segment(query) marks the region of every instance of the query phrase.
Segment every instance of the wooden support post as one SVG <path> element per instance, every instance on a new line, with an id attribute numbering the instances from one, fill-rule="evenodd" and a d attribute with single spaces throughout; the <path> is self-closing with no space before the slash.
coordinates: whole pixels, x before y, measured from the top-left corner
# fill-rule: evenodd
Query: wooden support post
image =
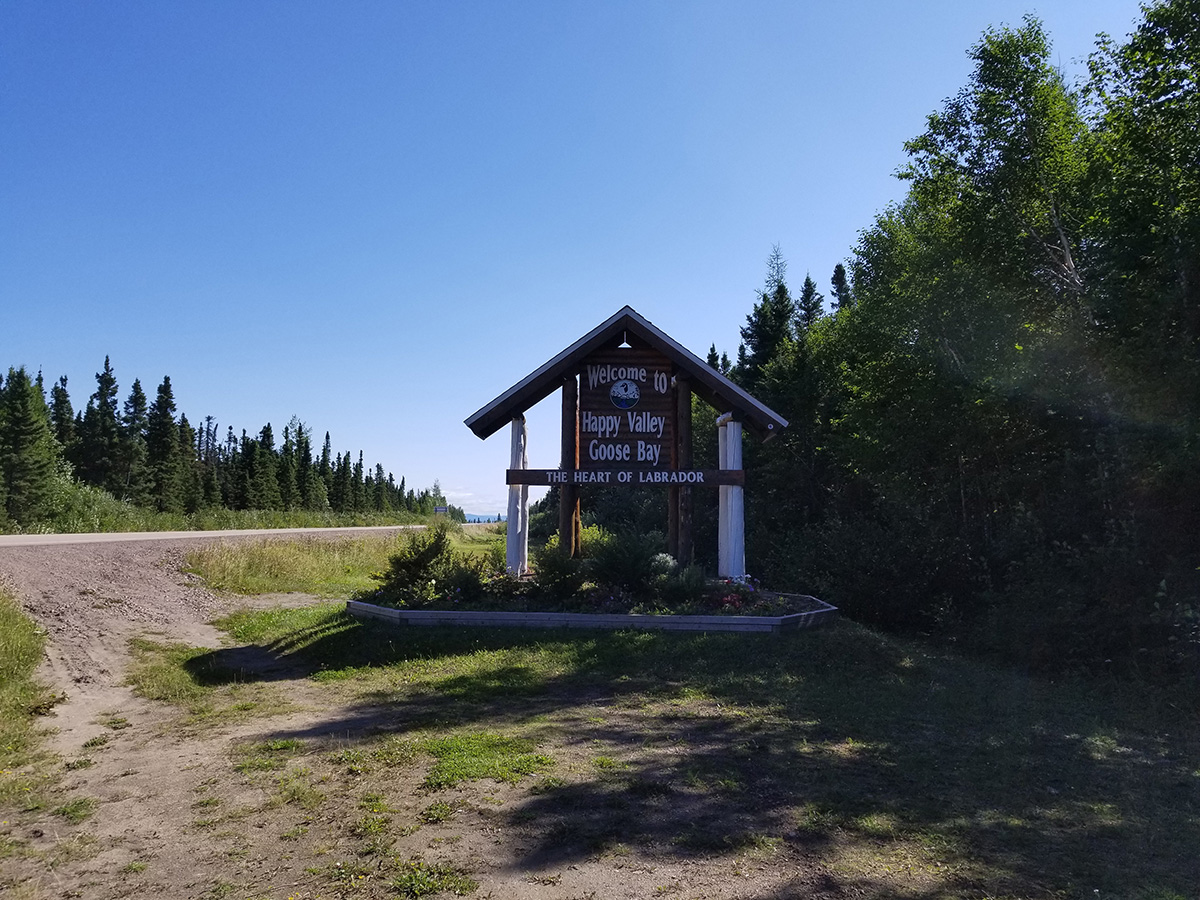
<path id="1" fill-rule="evenodd" d="M 528 572 L 528 485 L 509 485 L 507 532 L 506 565 L 509 573 L 520 576 Z M 524 415 L 519 415 L 512 420 L 510 469 L 524 469 L 528 467 L 527 452 L 527 429 Z"/>
<path id="2" fill-rule="evenodd" d="M 680 489 L 678 485 L 670 485 L 668 489 L 667 506 L 668 512 L 667 551 L 677 562 L 681 562 L 679 539 L 679 507 Z M 678 398 L 681 387 L 678 380 L 672 379 L 674 401 L 670 411 L 670 431 L 672 438 L 670 449 L 670 467 L 675 470 L 681 469 L 680 458 L 679 407 Z"/>
<path id="3" fill-rule="evenodd" d="M 669 512 L 668 535 L 668 551 L 680 565 L 690 565 L 692 560 L 691 513 L 691 487 L 687 485 L 673 485 L 669 488 L 668 505 Z M 675 379 L 675 403 L 672 412 L 672 464 L 675 469 L 688 471 L 692 466 L 691 414 L 691 392 L 687 379 L 677 375 Z"/>
<path id="4" fill-rule="evenodd" d="M 560 469 L 565 472 L 574 472 L 578 467 L 579 439 L 578 423 L 579 417 L 578 402 L 579 398 L 577 377 L 573 376 L 564 381 L 562 389 L 561 456 Z M 579 539 L 580 531 L 579 487 L 572 483 L 559 485 L 559 548 L 566 556 L 575 557 L 580 555 Z"/>
<path id="5" fill-rule="evenodd" d="M 679 449 L 679 457 L 678 468 L 682 470 L 692 469 L 693 463 L 692 432 L 692 407 L 690 385 L 686 379 L 677 378 L 677 409 L 676 420 L 678 429 L 677 438 Z M 678 552 L 676 558 L 680 565 L 690 565 L 693 560 L 692 519 L 692 486 L 682 484 L 679 488 L 678 515 Z"/>

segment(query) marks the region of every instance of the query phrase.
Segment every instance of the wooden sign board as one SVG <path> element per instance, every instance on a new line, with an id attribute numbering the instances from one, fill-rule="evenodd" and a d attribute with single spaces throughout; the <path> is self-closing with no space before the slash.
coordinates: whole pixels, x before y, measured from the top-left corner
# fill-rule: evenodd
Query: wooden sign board
<path id="1" fill-rule="evenodd" d="M 581 368 L 579 396 L 579 470 L 666 470 L 672 467 L 673 424 L 675 397 L 672 387 L 672 365 L 666 357 L 650 349 L 615 348 L 596 352 L 586 357 Z"/>

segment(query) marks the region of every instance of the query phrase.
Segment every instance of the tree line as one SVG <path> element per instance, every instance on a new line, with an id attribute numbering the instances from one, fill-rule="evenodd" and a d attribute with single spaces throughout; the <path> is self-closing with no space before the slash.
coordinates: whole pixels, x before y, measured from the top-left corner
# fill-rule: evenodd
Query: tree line
<path id="1" fill-rule="evenodd" d="M 81 411 L 74 411 L 64 375 L 46 391 L 40 371 L 33 379 L 23 367 L 12 367 L 0 382 L 0 522 L 26 528 L 50 520 L 64 481 L 96 488 L 127 504 L 158 512 L 188 515 L 212 509 L 433 515 L 436 507 L 447 506 L 450 517 L 465 520 L 462 510 L 449 506 L 436 481 L 432 488 L 413 490 L 379 464 L 367 468 L 361 450 L 355 459 L 349 451 L 334 454 L 328 431 L 318 453 L 309 427 L 293 416 L 278 441 L 269 422 L 256 435 L 236 434 L 230 425 L 222 436 L 212 415 L 195 427 L 177 410 L 170 378 L 164 377 L 152 401 L 135 378 L 123 403 L 108 356 L 96 377 L 96 388 Z"/>
<path id="2" fill-rule="evenodd" d="M 920 632 L 1047 670 L 1085 668 L 1171 678 L 1200 670 L 1200 310 L 1200 1 L 1171 0 L 1149 5 L 1126 41 L 1099 40 L 1083 84 L 1069 85 L 1052 63 L 1050 40 L 1037 19 L 989 30 L 969 52 L 975 68 L 967 85 L 929 117 L 924 132 L 907 143 L 906 196 L 877 216 L 830 278 L 828 299 L 809 276 L 793 294 L 779 247 L 772 252 L 733 360 L 712 345 L 707 361 L 791 421 L 777 438 L 745 447 L 747 558 L 751 573 L 769 586 L 816 593 L 862 621 Z M 611 490 L 585 492 L 584 507 L 602 526 L 661 529 L 666 509 L 656 491 L 615 497 Z M 715 567 L 715 495 L 696 490 L 693 524 L 697 561 Z M 695 403 L 696 467 L 716 466 L 715 411 Z"/>
<path id="3" fill-rule="evenodd" d="M 907 143 L 906 196 L 863 230 L 847 264 L 834 269 L 828 313 L 809 278 L 793 299 L 778 248 L 744 330 L 732 377 L 792 421 L 776 440 L 747 448 L 748 555 L 773 582 L 808 585 L 861 618 L 946 636 L 1047 669 L 1081 666 L 1169 677 L 1200 670 L 1200 307 L 1200 1 L 1171 0 L 1146 6 L 1136 29 L 1123 43 L 1102 37 L 1090 59 L 1086 82 L 1070 86 L 1052 63 L 1050 40 L 1038 20 L 987 31 L 969 53 L 976 67 L 968 84 L 928 118 L 925 132 Z"/>

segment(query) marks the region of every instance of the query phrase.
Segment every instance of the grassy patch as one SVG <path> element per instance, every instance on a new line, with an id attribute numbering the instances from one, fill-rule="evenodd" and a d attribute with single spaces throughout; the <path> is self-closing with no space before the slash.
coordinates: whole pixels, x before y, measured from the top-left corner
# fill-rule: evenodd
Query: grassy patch
<path id="1" fill-rule="evenodd" d="M 44 709 L 51 698 L 51 693 L 34 679 L 33 673 L 41 659 L 45 634 L 23 611 L 11 595 L 0 591 L 0 807 L 30 808 L 41 804 L 41 793 L 51 777 L 40 752 L 41 736 L 35 725 L 37 711 Z"/>
<path id="2" fill-rule="evenodd" d="M 276 781 L 275 802 L 286 805 L 294 805 L 309 811 L 317 810 L 325 801 L 326 797 L 324 793 L 313 785 L 310 770 L 303 769 L 283 773 Z"/>
<path id="3" fill-rule="evenodd" d="M 353 835 L 360 837 L 367 837 L 385 834 L 391 821 L 390 816 L 377 814 L 367 814 L 360 817 L 358 821 L 350 828 Z"/>
<path id="4" fill-rule="evenodd" d="M 535 773 L 553 765 L 553 761 L 547 756 L 535 753 L 533 742 L 521 739 L 492 733 L 482 732 L 431 740 L 422 747 L 438 760 L 425 778 L 424 787 L 433 790 L 451 787 L 464 781 L 488 778 L 503 782 L 517 782 L 522 776 Z"/>
<path id="5" fill-rule="evenodd" d="M 278 739 L 269 741 L 246 744 L 235 748 L 235 760 L 234 769 L 243 774 L 266 771 L 277 771 L 285 768 L 289 759 L 303 752 L 303 744 L 297 739 Z"/>
<path id="6" fill-rule="evenodd" d="M 189 552 L 186 562 L 187 571 L 200 575 L 212 588 L 245 595 L 280 592 L 300 592 L 326 596 L 342 596 L 372 587 L 371 573 L 386 568 L 388 558 L 399 546 L 395 536 L 338 540 L 315 538 L 304 540 L 272 540 L 216 544 Z"/>
<path id="7" fill-rule="evenodd" d="M 66 802 L 53 810 L 54 814 L 59 816 L 74 824 L 78 824 L 88 819 L 95 812 L 98 802 L 95 798 L 85 797 L 77 797 Z"/>
<path id="8" fill-rule="evenodd" d="M 443 864 L 428 864 L 419 858 L 414 858 L 398 865 L 399 872 L 393 881 L 393 887 L 404 898 L 417 898 L 444 892 L 459 896 L 474 892 L 478 887 L 478 883 L 465 874 L 462 870 Z"/>
<path id="9" fill-rule="evenodd" d="M 843 884 L 877 884 L 877 895 L 905 893 L 905 877 L 930 896 L 1073 894 L 1082 883 L 1104 896 L 1185 896 L 1200 877 L 1200 717 L 1195 693 L 1077 680 L 1050 682 L 890 637 L 847 623 L 800 635 L 594 633 L 473 629 L 397 629 L 357 622 L 332 604 L 324 608 L 240 614 L 225 623 L 235 634 L 254 637 L 325 681 L 337 681 L 369 702 L 404 711 L 407 731 L 381 742 L 348 747 L 328 758 L 344 776 L 373 789 L 381 773 L 428 753 L 435 758 L 424 787 L 435 790 L 479 778 L 513 781 L 550 765 L 536 747 L 556 743 L 577 747 L 570 779 L 547 776 L 532 783 L 517 814 L 526 823 L 554 822 L 543 852 L 592 854 L 616 847 L 671 848 L 707 856 L 821 851 Z M 537 730 L 510 736 L 516 724 Z"/>
<path id="10" fill-rule="evenodd" d="M 256 715 L 276 715 L 290 708 L 286 699 L 274 687 L 246 679 L 243 670 L 224 664 L 225 652 L 179 644 L 163 644 L 140 638 L 130 640 L 133 661 L 127 681 L 140 696 L 184 707 L 194 723 L 243 720 Z M 119 727 L 112 724 L 113 720 L 104 724 L 111 728 Z"/>
<path id="11" fill-rule="evenodd" d="M 420 814 L 421 821 L 426 824 L 437 824 L 445 822 L 452 818 L 457 810 L 453 805 L 442 801 L 438 801 L 427 806 Z"/>

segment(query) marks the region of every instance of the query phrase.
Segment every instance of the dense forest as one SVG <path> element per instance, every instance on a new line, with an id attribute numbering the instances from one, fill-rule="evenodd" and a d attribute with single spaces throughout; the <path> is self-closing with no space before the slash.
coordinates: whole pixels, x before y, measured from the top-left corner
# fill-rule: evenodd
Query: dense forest
<path id="1" fill-rule="evenodd" d="M 849 260 L 833 268 L 828 300 L 809 276 L 792 292 L 783 255 L 775 248 L 733 361 L 713 347 L 707 360 L 790 420 L 789 429 L 765 444 L 746 442 L 747 563 L 766 586 L 814 592 L 860 620 L 927 633 L 1044 669 L 1087 668 L 1167 678 L 1200 671 L 1200 114 L 1200 2 L 1173 0 L 1147 7 L 1137 28 L 1123 43 L 1102 39 L 1090 59 L 1087 83 L 1070 87 L 1052 64 L 1050 41 L 1037 20 L 986 32 L 970 53 L 974 75 L 907 145 L 906 196 L 863 230 Z M 661 529 L 666 516 L 653 492 L 615 502 L 608 491 L 584 498 L 585 513 L 608 526 Z M 709 492 L 695 492 L 697 557 L 711 568 L 716 544 Z M 713 410 L 696 408 L 697 466 L 715 464 Z"/>
<path id="2" fill-rule="evenodd" d="M 432 488 L 413 491 L 378 464 L 367 469 L 360 450 L 356 460 L 349 451 L 334 454 L 328 431 L 319 452 L 314 449 L 311 429 L 294 417 L 283 429 L 279 443 L 269 422 L 253 437 L 228 427 L 223 437 L 211 415 L 196 427 L 177 411 L 170 378 L 165 376 L 151 401 L 136 378 L 122 404 L 116 378 L 107 356 L 102 371 L 96 374 L 96 389 L 81 412 L 74 411 L 64 376 L 47 393 L 40 373 L 33 379 L 24 368 L 10 368 L 0 383 L 0 528 L 93 530 L 105 524 L 97 521 L 95 495 L 142 510 L 185 517 L 212 510 L 301 512 L 376 519 L 433 515 L 437 506 L 447 506 L 451 519 L 466 520 L 462 510 L 448 505 L 436 482 Z"/>

